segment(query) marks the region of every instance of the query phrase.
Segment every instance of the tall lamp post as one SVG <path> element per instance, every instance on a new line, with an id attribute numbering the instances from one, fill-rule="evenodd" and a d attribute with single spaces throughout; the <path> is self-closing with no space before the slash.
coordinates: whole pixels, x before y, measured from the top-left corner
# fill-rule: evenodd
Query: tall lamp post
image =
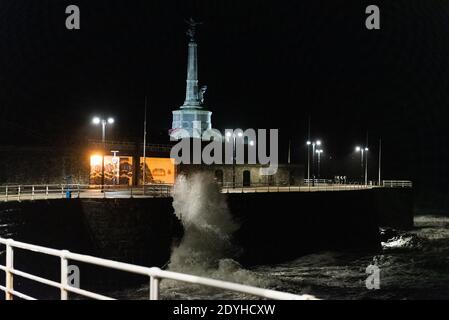
<path id="1" fill-rule="evenodd" d="M 365 185 L 366 187 L 368 184 L 368 154 L 369 148 L 367 147 L 363 147 L 357 146 L 356 148 L 356 152 L 360 152 L 361 154 L 361 165 L 362 177 L 364 175 L 364 179 Z M 365 157 L 365 166 L 364 163 L 364 155 Z M 363 170 L 364 172 L 364 174 L 363 175 Z"/>
<path id="2" fill-rule="evenodd" d="M 319 148 L 322 144 L 323 143 L 319 140 L 315 141 L 307 141 L 308 151 L 308 184 L 310 188 L 310 181 L 311 183 L 310 174 L 310 148 L 312 145 L 312 168 L 313 182 L 313 186 L 315 182 L 315 157 L 316 149 L 317 145 Z"/>
<path id="3" fill-rule="evenodd" d="M 318 158 L 318 164 L 317 175 L 318 179 L 320 179 L 320 175 L 321 159 L 321 155 L 323 152 L 323 150 L 321 149 L 320 149 L 316 150 L 316 151 Z"/>
<path id="4" fill-rule="evenodd" d="M 229 140 L 232 136 L 233 140 L 233 187 L 235 190 L 236 184 L 236 172 L 235 168 L 236 156 L 236 141 L 237 137 L 242 138 L 244 133 L 240 132 L 236 135 L 235 133 L 228 132 L 227 131 L 226 136 Z M 254 144 L 254 142 L 251 143 Z"/>
<path id="5" fill-rule="evenodd" d="M 111 117 L 107 119 L 102 119 L 98 117 L 94 117 L 92 121 L 94 125 L 101 125 L 102 127 L 102 143 L 103 147 L 102 158 L 102 179 L 101 177 L 102 190 L 104 189 L 105 181 L 105 163 L 104 158 L 105 160 L 106 138 L 106 129 L 107 125 L 113 125 L 115 122 L 114 118 Z"/>

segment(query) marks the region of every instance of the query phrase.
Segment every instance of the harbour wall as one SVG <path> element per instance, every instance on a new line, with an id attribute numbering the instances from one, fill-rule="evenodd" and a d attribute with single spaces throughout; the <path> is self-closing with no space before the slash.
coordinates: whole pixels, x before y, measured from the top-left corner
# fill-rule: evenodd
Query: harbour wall
<path id="1" fill-rule="evenodd" d="M 402 189 L 375 189 L 370 190 L 331 192 L 291 193 L 266 193 L 226 194 L 228 206 L 234 219 L 240 224 L 240 229 L 235 236 L 235 241 L 243 250 L 242 260 L 255 263 L 269 263 L 295 258 L 306 253 L 323 250 L 375 250 L 379 248 L 379 226 L 402 228 L 409 228 L 413 226 L 413 201 L 412 190 Z M 171 198 L 153 198 L 149 199 L 84 199 L 12 202 L 0 203 L 0 236 L 26 242 L 60 249 L 64 249 L 137 264 L 163 266 L 169 260 L 171 246 L 182 237 L 183 228 L 174 214 Z"/>

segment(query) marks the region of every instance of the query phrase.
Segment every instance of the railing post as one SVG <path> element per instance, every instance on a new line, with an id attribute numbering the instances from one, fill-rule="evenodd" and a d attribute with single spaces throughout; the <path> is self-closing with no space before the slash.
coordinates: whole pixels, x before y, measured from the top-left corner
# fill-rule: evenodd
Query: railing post
<path id="1" fill-rule="evenodd" d="M 6 195 L 5 193 L 5 198 L 6 200 L 4 201 L 8 202 L 8 186 L 6 186 L 6 192 L 5 190 Z"/>
<path id="2" fill-rule="evenodd" d="M 159 300 L 159 296 L 160 282 L 159 278 L 157 278 L 153 276 L 151 276 L 150 279 L 150 300 L 155 301 Z"/>
<path id="3" fill-rule="evenodd" d="M 21 186 L 18 186 L 18 193 L 17 198 L 18 196 L 18 200 L 20 203 L 21 195 Z"/>
<path id="4" fill-rule="evenodd" d="M 33 184 L 32 189 L 32 194 L 31 199 L 34 200 L 35 196 L 35 187 Z"/>
<path id="5" fill-rule="evenodd" d="M 66 289 L 68 285 L 68 261 L 66 257 L 67 250 L 62 252 L 61 261 L 61 289 L 60 287 L 61 295 L 61 300 L 68 300 L 68 292 Z"/>
<path id="6" fill-rule="evenodd" d="M 12 240 L 8 240 L 6 246 L 6 282 L 5 280 L 6 288 L 5 299 L 8 300 L 13 300 L 13 294 L 11 293 L 14 289 L 13 282 L 14 282 L 12 270 L 14 269 L 14 250 L 11 244 Z"/>
<path id="7" fill-rule="evenodd" d="M 46 200 L 48 200 L 49 192 L 49 187 L 50 186 L 46 185 L 46 190 L 45 191 L 46 197 L 45 195 Z"/>
<path id="8" fill-rule="evenodd" d="M 64 187 L 62 184 L 61 189 L 61 197 L 64 198 Z"/>

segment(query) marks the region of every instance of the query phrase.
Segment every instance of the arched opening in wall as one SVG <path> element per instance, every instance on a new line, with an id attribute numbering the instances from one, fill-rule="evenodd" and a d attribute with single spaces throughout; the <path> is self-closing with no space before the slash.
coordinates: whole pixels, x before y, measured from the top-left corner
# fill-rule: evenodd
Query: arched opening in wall
<path id="1" fill-rule="evenodd" d="M 222 185 L 223 183 L 223 170 L 216 170 L 215 173 L 215 178 L 217 182 L 217 183 Z"/>
<path id="2" fill-rule="evenodd" d="M 249 170 L 245 170 L 243 173 L 243 186 L 246 187 L 250 187 L 251 185 L 251 174 Z"/>

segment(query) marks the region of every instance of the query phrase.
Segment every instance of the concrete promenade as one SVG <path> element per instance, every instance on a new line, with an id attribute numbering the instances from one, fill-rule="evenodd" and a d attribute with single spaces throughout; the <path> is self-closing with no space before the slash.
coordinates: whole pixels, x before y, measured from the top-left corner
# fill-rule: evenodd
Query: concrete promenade
<path id="1" fill-rule="evenodd" d="M 28 185 L 0 186 L 0 202 L 21 201 L 29 201 L 59 199 L 97 199 L 106 198 L 111 199 L 172 197 L 173 185 L 162 185 L 156 184 L 143 187 L 123 186 L 107 186 L 75 185 Z M 222 187 L 222 193 L 249 193 L 304 192 L 335 192 L 361 190 L 370 190 L 376 188 L 412 188 L 412 183 L 408 181 L 385 181 L 381 186 L 349 184 L 323 184 L 295 186 L 254 186 L 246 187 L 238 186 L 234 187 L 230 186 L 226 186 Z"/>

